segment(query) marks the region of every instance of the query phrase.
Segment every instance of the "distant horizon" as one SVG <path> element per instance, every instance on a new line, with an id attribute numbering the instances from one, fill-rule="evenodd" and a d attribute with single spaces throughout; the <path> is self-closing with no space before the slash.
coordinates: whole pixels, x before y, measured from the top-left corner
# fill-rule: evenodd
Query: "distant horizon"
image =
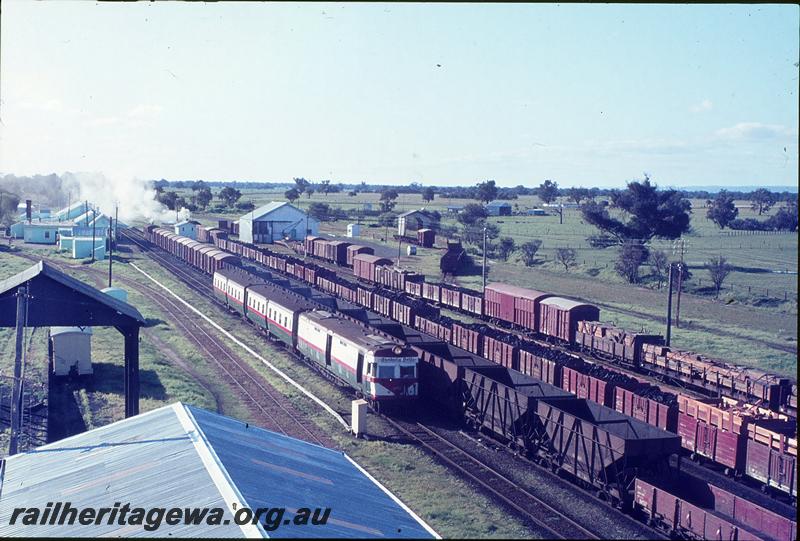
<path id="1" fill-rule="evenodd" d="M 798 176 L 798 69 L 800 57 L 800 6 L 760 4 L 659 4 L 320 3 L 39 2 L 5 1 L 0 30 L 0 165 L 27 176 L 39 170 L 100 172 L 114 180 L 162 178 L 227 178 L 257 182 L 265 178 L 347 179 L 374 184 L 470 185 L 491 178 L 501 186 L 536 185 L 549 178 L 564 186 L 621 187 L 646 173 L 660 186 L 795 186 Z"/>

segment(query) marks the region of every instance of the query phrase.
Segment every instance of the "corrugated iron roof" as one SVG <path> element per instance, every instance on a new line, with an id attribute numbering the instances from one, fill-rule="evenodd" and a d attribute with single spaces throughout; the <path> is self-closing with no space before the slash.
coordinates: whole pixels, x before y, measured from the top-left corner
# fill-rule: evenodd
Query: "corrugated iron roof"
<path id="1" fill-rule="evenodd" d="M 491 290 L 514 296 L 533 300 L 540 299 L 550 294 L 526 288 L 503 283 L 491 283 L 486 286 L 486 290 Z"/>
<path id="2" fill-rule="evenodd" d="M 66 274 L 44 261 L 40 262 L 10 278 L 0 281 L 0 294 L 4 293 L 34 279 L 41 274 L 73 290 L 113 309 L 118 313 L 142 324 L 146 321 L 139 311 L 131 305 L 105 294 L 89 285 Z"/>
<path id="3" fill-rule="evenodd" d="M 285 206 L 288 206 L 302 214 L 306 214 L 302 210 L 285 201 L 274 201 L 257 208 L 241 216 L 239 220 L 258 220 L 275 211 Z M 313 218 L 308 218 L 313 221 L 317 221 Z"/>
<path id="4" fill-rule="evenodd" d="M 164 522 L 159 528 L 148 532 L 143 526 L 111 524 L 31 525 L 0 523 L 0 536 L 66 536 L 247 537 L 436 537 L 435 533 L 410 510 L 343 453 L 254 427 L 239 421 L 181 403 L 177 403 L 8 458 L 0 485 L 0 516 L 8 517 L 14 507 L 45 509 L 48 502 L 71 502 L 72 508 L 97 508 L 129 503 L 131 507 L 156 508 L 221 507 L 230 524 L 170 525 Z M 261 525 L 235 526 L 232 510 L 243 505 L 252 509 L 285 507 L 284 523 L 269 532 Z M 327 524 L 298 526 L 290 522 L 298 508 L 332 508 Z"/>

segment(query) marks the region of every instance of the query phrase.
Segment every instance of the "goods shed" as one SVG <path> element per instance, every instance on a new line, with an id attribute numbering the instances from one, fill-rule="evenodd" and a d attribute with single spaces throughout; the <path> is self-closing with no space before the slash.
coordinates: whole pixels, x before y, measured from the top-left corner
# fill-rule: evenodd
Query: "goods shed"
<path id="1" fill-rule="evenodd" d="M 139 413 L 139 331 L 146 321 L 135 307 L 108 295 L 60 271 L 47 263 L 41 261 L 28 269 L 0 282 L 0 327 L 16 327 L 18 310 L 17 299 L 19 294 L 28 299 L 23 305 L 24 313 L 21 319 L 30 327 L 67 326 L 113 326 L 124 336 L 124 361 L 125 414 L 129 417 Z"/>
<path id="2" fill-rule="evenodd" d="M 155 529 L 145 529 L 145 524 L 102 520 L 89 525 L 67 524 L 24 525 L 6 520 L 0 525 L 0 537 L 22 536 L 75 537 L 131 536 L 240 538 L 244 537 L 405 538 L 438 538 L 430 527 L 344 453 L 251 426 L 246 423 L 180 403 L 176 403 L 11 457 L 6 461 L 0 503 L 0 516 L 9 517 L 15 507 L 45 509 L 57 493 L 75 509 L 110 507 L 115 501 L 129 504 L 131 515 L 136 508 L 199 508 L 218 509 L 222 519 L 219 523 L 171 524 L 164 520 Z M 265 513 L 259 522 L 236 525 L 234 510 L 243 508 L 285 508 L 283 515 Z M 314 510 L 331 508 L 325 524 L 295 524 L 300 508 Z"/>

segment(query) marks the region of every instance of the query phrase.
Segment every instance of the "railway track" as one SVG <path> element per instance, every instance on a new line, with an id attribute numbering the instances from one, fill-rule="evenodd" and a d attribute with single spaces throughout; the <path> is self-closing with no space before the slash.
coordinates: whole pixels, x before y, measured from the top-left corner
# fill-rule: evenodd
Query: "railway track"
<path id="1" fill-rule="evenodd" d="M 196 348 L 218 368 L 218 372 L 225 383 L 234 388 L 245 398 L 259 425 L 283 434 L 321 445 L 330 447 L 332 442 L 318 436 L 316 426 L 301 415 L 293 411 L 293 407 L 284 396 L 270 386 L 263 383 L 261 376 L 253 371 L 249 366 L 245 366 L 223 342 L 211 334 L 196 321 L 194 314 L 169 296 L 147 285 L 122 278 L 116 279 L 133 287 L 148 298 L 161 309 Z M 202 291 L 204 283 L 184 269 L 159 254 L 147 254 L 160 256 L 158 262 L 172 272 L 187 280 L 191 279 L 194 287 Z M 94 269 L 82 269 L 99 274 L 106 274 Z M 211 287 L 205 287 L 209 296 Z"/>
<path id="2" fill-rule="evenodd" d="M 440 457 L 449 465 L 484 488 L 498 499 L 506 504 L 539 527 L 553 529 L 546 524 L 542 524 L 541 520 L 524 509 L 520 509 L 519 502 L 532 497 L 531 504 L 536 508 L 535 497 L 529 493 L 525 496 L 518 495 L 517 491 L 527 492 L 521 487 L 489 466 L 439 436 L 423 425 L 408 427 L 400 427 L 395 419 L 386 419 L 407 437 Z M 585 531 L 582 537 L 572 532 L 565 536 L 555 532 L 547 533 L 557 538 L 599 538 L 590 532 Z M 545 507 L 538 507 L 540 513 L 543 508 L 545 517 L 549 513 L 562 514 L 538 499 Z M 568 517 L 553 517 L 553 521 L 560 521 L 573 522 L 573 527 L 584 528 Z M 291 282 L 300 282 L 297 278 L 289 276 Z M 494 488 L 491 483 L 504 486 L 499 489 Z M 477 474 L 470 472 L 471 469 L 478 470 Z M 602 360 L 595 360 L 592 356 L 591 361 L 598 362 Z M 548 342 L 547 347 L 553 347 Z M 568 524 L 565 528 L 571 528 Z M 576 353 L 569 351 L 572 355 Z M 204 284 L 207 290 L 208 285 Z M 509 494 L 513 495 L 510 499 Z"/>
<path id="3" fill-rule="evenodd" d="M 458 446 L 433 431 L 421 423 L 402 422 L 386 417 L 388 422 L 405 436 L 427 450 L 462 476 L 469 479 L 539 528 L 550 539 L 602 539 L 593 533 L 564 514 L 529 492 L 519 485 Z"/>

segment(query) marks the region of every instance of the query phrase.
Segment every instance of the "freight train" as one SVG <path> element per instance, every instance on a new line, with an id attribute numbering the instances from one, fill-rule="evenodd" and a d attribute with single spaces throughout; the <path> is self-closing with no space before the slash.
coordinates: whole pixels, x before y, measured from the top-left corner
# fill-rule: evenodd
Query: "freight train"
<path id="1" fill-rule="evenodd" d="M 370 319 L 370 329 L 376 339 L 398 340 L 411 347 L 419 359 L 419 395 L 440 405 L 439 411 L 447 411 L 522 450 L 541 464 L 567 476 L 581 486 L 594 490 L 598 496 L 621 507 L 633 507 L 637 514 L 645 513 L 652 525 L 665 527 L 670 533 L 704 537 L 710 512 L 719 531 L 732 532 L 733 538 L 796 539 L 796 524 L 785 517 L 706 482 L 704 491 L 687 495 L 669 487 L 670 476 L 664 474 L 668 457 L 679 449 L 683 439 L 641 421 L 585 399 L 577 398 L 570 392 L 541 380 L 562 372 L 563 365 L 530 353 L 531 367 L 538 362 L 541 377 L 535 378 L 470 353 L 442 340 L 433 341 L 405 325 L 392 322 L 380 324 Z M 270 304 L 274 298 L 287 325 L 297 329 L 296 333 L 282 332 L 283 339 L 291 348 L 303 343 L 303 323 L 308 317 L 308 325 L 328 329 L 328 336 L 335 336 L 335 329 L 317 324 L 337 317 L 311 309 L 298 298 L 291 301 L 283 300 L 286 294 L 270 289 L 258 297 L 255 293 L 265 278 L 245 275 L 234 258 L 226 262 L 226 268 L 216 271 L 214 278 L 215 293 L 221 301 L 269 331 Z M 290 257 L 254 250 L 242 245 L 239 252 L 243 257 L 258 260 L 267 266 L 307 281 L 315 275 L 297 271 L 302 263 Z M 321 365 L 330 366 L 331 351 L 317 339 L 319 350 L 310 347 L 300 352 Z M 167 232 L 151 226 L 146 229 L 146 238 L 177 255 L 181 243 L 165 244 L 163 238 Z M 664 513 L 664 500 L 693 509 L 695 514 L 685 518 Z M 203 271 L 209 272 L 185 252 L 182 259 Z M 248 311 L 248 288 L 254 292 L 251 302 L 259 313 Z M 571 357 L 567 353 L 544 349 L 564 361 Z M 327 289 L 336 292 L 338 284 L 329 277 Z M 728 509 L 726 502 L 740 499 L 738 506 Z M 656 407 L 655 420 L 664 417 Z M 315 276 L 319 287 L 325 279 Z M 701 496 L 712 492 L 717 499 Z M 767 532 L 767 538 L 752 532 Z M 348 369 L 342 375 L 353 374 Z"/>
<path id="2" fill-rule="evenodd" d="M 571 346 L 648 373 L 666 376 L 699 391 L 740 399 L 795 415 L 797 407 L 797 387 L 789 379 L 754 368 L 740 367 L 696 353 L 665 347 L 663 337 L 655 334 L 637 333 L 598 323 L 600 309 L 593 305 L 561 298 L 551 294 L 500 283 L 488 284 L 485 293 L 449 284 L 426 282 L 424 275 L 395 267 L 388 258 L 354 256 L 348 261 L 327 257 L 321 259 L 340 265 L 352 267 L 354 276 L 360 281 L 377 284 L 427 300 L 437 305 L 488 320 L 493 323 Z M 314 236 L 306 241 L 305 251 L 310 254 L 325 253 L 325 245 L 331 242 Z"/>

